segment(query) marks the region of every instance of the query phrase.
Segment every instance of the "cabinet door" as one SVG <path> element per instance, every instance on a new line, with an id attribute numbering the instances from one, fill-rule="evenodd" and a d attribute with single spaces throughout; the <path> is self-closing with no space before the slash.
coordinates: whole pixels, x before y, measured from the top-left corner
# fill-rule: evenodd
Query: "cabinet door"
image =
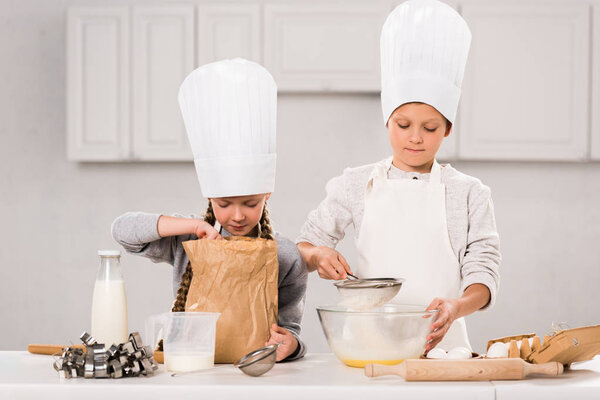
<path id="1" fill-rule="evenodd" d="M 584 160 L 587 156 L 587 145 L 589 128 L 588 99 L 589 78 L 590 8 L 587 4 L 570 0 L 548 2 L 531 0 L 515 2 L 485 2 L 478 0 L 463 0 L 462 12 L 472 31 L 473 37 L 463 88 L 460 123 L 459 154 L 462 159 L 546 160 Z"/>
<path id="2" fill-rule="evenodd" d="M 142 6 L 134 8 L 133 52 L 134 56 L 133 69 L 134 78 L 133 99 L 133 158 L 140 160 L 192 160 L 192 155 L 177 100 L 179 87 L 187 75 L 193 70 L 194 64 L 193 6 Z"/>
<path id="3" fill-rule="evenodd" d="M 67 10 L 67 69 L 66 73 L 67 121 L 67 152 L 69 160 L 90 161 L 107 161 L 121 159 L 128 156 L 129 148 L 129 30 L 129 13 L 126 7 L 74 7 Z"/>
<path id="4" fill-rule="evenodd" d="M 265 65 L 274 76 L 280 91 L 334 91 L 375 92 L 380 91 L 380 68 L 379 43 L 381 28 L 391 8 L 391 3 L 387 1 L 370 1 L 362 4 L 351 2 L 332 4 L 305 2 L 301 5 L 293 4 L 266 4 L 264 9 L 265 39 Z"/>
<path id="5" fill-rule="evenodd" d="M 592 80 L 593 84 L 592 91 L 592 109 L 591 144 L 591 158 L 594 160 L 600 161 L 600 3 L 596 3 L 594 6 L 593 35 L 593 47 Z"/>
<path id="6" fill-rule="evenodd" d="M 240 57 L 262 64 L 260 37 L 260 4 L 201 4 L 198 8 L 198 31 L 197 40 L 198 64 L 202 65 L 211 62 Z"/>

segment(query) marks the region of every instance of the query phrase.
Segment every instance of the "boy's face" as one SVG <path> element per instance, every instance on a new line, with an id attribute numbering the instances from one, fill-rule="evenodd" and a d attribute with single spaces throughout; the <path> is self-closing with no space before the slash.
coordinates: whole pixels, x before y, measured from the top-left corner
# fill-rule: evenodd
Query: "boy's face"
<path id="1" fill-rule="evenodd" d="M 212 205 L 216 220 L 220 223 L 222 227 L 235 236 L 244 236 L 250 233 L 260 221 L 266 200 L 270 197 L 270 193 L 262 194 L 242 196 L 215 198 L 211 199 Z"/>
<path id="2" fill-rule="evenodd" d="M 422 103 L 406 103 L 395 110 L 389 118 L 387 126 L 394 155 L 394 165 L 403 170 L 425 173 L 429 172 L 432 163 L 444 137 L 449 135 L 452 125 L 432 106 Z"/>

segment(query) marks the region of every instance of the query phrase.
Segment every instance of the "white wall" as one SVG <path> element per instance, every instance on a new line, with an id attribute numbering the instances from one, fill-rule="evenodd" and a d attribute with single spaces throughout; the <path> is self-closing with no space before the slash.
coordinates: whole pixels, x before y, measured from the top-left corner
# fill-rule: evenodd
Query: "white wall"
<path id="1" fill-rule="evenodd" d="M 128 210 L 198 213 L 205 209 L 192 163 L 75 163 L 65 160 L 65 57 L 64 18 L 67 1 L 1 0 L 0 5 L 0 189 L 1 230 L 0 235 L 0 349 L 24 349 L 28 343 L 76 343 L 81 332 L 90 327 L 89 313 L 97 264 L 96 250 L 116 247 L 108 231 L 113 218 Z M 470 334 L 476 351 L 483 351 L 487 339 L 504 335 L 533 332 L 544 335 L 554 320 L 575 326 L 600 323 L 600 206 L 600 163 L 548 163 L 454 162 L 458 170 L 477 176 L 492 188 L 503 253 L 502 282 L 495 309 L 469 317 Z M 380 159 L 390 152 L 381 122 L 378 95 L 296 95 L 286 94 L 279 97 L 277 189 L 269 204 L 276 228 L 293 239 L 308 212 L 323 197 L 326 180 L 340 173 L 345 166 L 358 165 Z M 122 259 L 127 287 L 131 330 L 141 330 L 146 315 L 169 310 L 171 300 L 171 267 L 126 254 Z M 314 306 L 337 301 L 334 286 L 313 274 L 310 278 L 304 322 L 304 337 L 311 351 L 327 351 Z M 356 260 L 350 231 L 339 249 L 352 260 Z M 90 0 L 76 4 L 94 4 Z"/>

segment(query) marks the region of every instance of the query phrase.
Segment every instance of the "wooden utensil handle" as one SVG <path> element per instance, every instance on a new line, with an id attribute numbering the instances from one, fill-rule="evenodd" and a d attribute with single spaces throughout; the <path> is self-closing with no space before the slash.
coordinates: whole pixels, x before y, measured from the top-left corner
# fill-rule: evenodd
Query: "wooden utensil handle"
<path id="1" fill-rule="evenodd" d="M 53 355 L 57 353 L 62 354 L 63 348 L 67 347 L 80 348 L 85 351 L 85 346 L 81 345 L 74 345 L 70 346 L 66 345 L 41 344 L 40 344 L 29 344 L 28 347 L 28 351 L 33 354 Z"/>
<path id="2" fill-rule="evenodd" d="M 406 369 L 404 362 L 400 364 L 393 366 L 378 364 L 366 364 L 364 374 L 368 377 L 375 377 L 387 375 L 398 375 L 404 377 Z"/>
<path id="3" fill-rule="evenodd" d="M 524 375 L 527 376 L 531 374 L 537 374 L 553 376 L 559 375 L 563 373 L 564 368 L 562 364 L 558 362 L 546 362 L 548 363 L 536 364 L 526 364 L 524 368 Z"/>
<path id="4" fill-rule="evenodd" d="M 154 350 L 153 355 L 154 358 L 156 362 L 160 364 L 164 364 L 164 355 L 163 351 Z"/>

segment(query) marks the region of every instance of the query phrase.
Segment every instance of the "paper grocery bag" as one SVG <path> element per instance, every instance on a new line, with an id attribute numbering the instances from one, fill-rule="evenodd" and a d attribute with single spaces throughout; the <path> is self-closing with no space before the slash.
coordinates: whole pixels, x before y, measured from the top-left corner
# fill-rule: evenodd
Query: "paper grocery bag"
<path id="1" fill-rule="evenodd" d="M 217 312 L 221 313 L 217 322 L 215 352 L 215 363 L 233 363 L 250 352 L 264 346 L 270 335 L 269 331 L 272 324 L 278 322 L 278 265 L 276 241 L 258 238 L 236 237 L 231 236 L 220 240 L 201 239 L 183 242 L 184 248 L 192 266 L 193 276 L 187 296 L 186 311 L 209 312 Z"/>

